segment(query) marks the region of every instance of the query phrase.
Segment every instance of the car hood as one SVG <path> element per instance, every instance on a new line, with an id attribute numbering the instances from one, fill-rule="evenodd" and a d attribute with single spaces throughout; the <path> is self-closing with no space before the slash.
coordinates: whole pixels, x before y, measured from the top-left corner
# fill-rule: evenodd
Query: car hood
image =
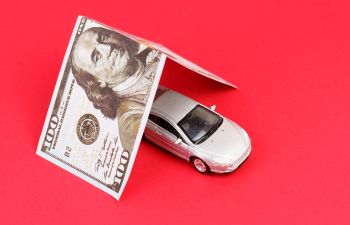
<path id="1" fill-rule="evenodd" d="M 246 152 L 250 142 L 249 138 L 243 129 L 233 122 L 225 118 L 224 118 L 223 122 L 219 128 L 206 140 L 198 146 L 204 152 L 208 154 L 223 157 L 229 159 L 234 159 L 242 156 Z"/>

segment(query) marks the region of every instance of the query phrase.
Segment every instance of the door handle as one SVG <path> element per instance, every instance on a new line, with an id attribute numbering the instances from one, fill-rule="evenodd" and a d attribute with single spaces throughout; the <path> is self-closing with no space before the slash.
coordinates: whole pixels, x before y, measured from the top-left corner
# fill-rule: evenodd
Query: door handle
<path id="1" fill-rule="evenodd" d="M 156 132 L 158 135 L 162 135 L 161 134 L 157 129 Z"/>

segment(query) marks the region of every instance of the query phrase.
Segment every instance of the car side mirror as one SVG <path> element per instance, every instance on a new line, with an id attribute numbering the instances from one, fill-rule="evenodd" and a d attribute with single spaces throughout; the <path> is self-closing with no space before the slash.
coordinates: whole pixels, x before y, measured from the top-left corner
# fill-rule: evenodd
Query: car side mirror
<path id="1" fill-rule="evenodd" d="M 176 143 L 177 145 L 181 143 L 183 141 L 181 140 L 183 139 L 179 138 L 175 141 L 175 145 Z"/>
<path id="2" fill-rule="evenodd" d="M 209 108 L 213 111 L 215 111 L 216 107 L 216 105 L 213 105 Z"/>

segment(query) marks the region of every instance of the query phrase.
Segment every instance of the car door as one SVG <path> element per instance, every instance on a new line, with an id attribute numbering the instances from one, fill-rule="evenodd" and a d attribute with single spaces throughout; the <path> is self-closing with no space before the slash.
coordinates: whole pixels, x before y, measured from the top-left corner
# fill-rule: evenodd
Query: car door
<path id="1" fill-rule="evenodd" d="M 151 114 L 150 113 L 149 120 L 157 125 L 157 126 L 151 128 L 155 131 L 153 131 L 149 133 L 151 137 L 152 141 L 169 151 L 178 156 L 182 158 L 187 159 L 189 155 L 189 149 L 188 145 L 183 139 L 177 130 L 168 122 L 162 118 L 158 116 Z M 182 138 L 182 142 L 175 144 L 178 138 Z"/>

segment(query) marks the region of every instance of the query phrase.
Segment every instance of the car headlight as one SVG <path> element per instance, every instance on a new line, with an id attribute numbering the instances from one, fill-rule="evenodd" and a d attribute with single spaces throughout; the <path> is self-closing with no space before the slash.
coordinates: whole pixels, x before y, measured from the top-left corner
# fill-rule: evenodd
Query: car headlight
<path id="1" fill-rule="evenodd" d="M 212 157 L 211 160 L 213 163 L 221 165 L 229 165 L 233 163 L 233 160 L 229 158 L 221 157 L 219 157 L 215 156 L 217 157 Z"/>

